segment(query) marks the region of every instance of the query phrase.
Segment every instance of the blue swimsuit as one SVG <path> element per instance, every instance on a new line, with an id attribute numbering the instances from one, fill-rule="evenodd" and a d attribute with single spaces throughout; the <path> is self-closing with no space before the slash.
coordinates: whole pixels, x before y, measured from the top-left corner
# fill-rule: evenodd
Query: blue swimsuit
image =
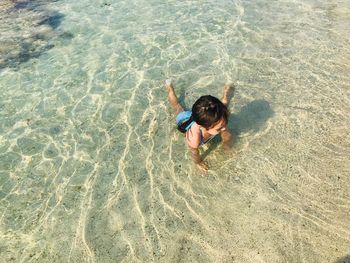
<path id="1" fill-rule="evenodd" d="M 183 123 L 189 119 L 191 117 L 192 113 L 191 111 L 183 111 L 178 114 L 176 118 L 176 124 L 179 125 Z M 212 136 L 209 138 L 204 142 L 203 143 L 203 138 L 202 131 L 200 128 L 200 145 L 207 143 L 209 141 L 217 135 Z M 186 132 L 190 129 L 195 122 L 196 121 L 193 121 L 185 127 Z"/>

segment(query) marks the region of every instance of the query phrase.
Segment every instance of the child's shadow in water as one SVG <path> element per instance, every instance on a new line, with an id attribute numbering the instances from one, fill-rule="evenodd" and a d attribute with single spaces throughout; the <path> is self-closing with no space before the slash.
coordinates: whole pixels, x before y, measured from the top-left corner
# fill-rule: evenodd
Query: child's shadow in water
<path id="1" fill-rule="evenodd" d="M 231 113 L 229 120 L 228 127 L 229 130 L 233 136 L 233 147 L 239 140 L 239 135 L 251 131 L 255 133 L 259 131 L 267 121 L 267 120 L 274 115 L 274 112 L 270 106 L 269 102 L 263 99 L 259 99 L 250 102 L 241 108 L 241 110 L 237 113 Z M 212 151 L 218 147 L 220 139 L 216 139 L 214 143 L 210 143 L 209 147 L 202 155 L 203 159 Z"/>
<path id="2" fill-rule="evenodd" d="M 350 255 L 346 256 L 337 260 L 335 263 L 350 263 Z"/>

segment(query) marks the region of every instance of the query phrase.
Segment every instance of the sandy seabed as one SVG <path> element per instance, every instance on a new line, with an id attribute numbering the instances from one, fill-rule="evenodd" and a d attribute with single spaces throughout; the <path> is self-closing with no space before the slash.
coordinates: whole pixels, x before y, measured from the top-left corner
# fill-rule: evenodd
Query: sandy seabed
<path id="1" fill-rule="evenodd" d="M 0 5 L 0 213 L 0 262 L 308 262 L 350 262 L 350 85 L 349 4 L 343 1 L 324 3 L 316 1 L 159 1 L 61 1 L 3 1 Z M 235 137 L 234 149 L 230 152 L 222 151 L 219 140 L 212 141 L 200 151 L 211 167 L 208 173 L 200 173 L 192 165 L 182 135 L 177 132 L 174 123 L 175 117 L 167 101 L 164 79 L 173 78 L 175 89 L 183 106 L 189 108 L 201 94 L 220 96 L 225 82 L 234 81 L 236 85 L 235 97 L 231 98 L 229 127 Z"/>

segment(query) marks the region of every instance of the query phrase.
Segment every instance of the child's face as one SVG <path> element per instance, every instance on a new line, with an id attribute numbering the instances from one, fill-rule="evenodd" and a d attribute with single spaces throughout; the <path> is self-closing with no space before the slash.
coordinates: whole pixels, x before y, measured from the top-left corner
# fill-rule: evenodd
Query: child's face
<path id="1" fill-rule="evenodd" d="M 226 128 L 227 124 L 224 119 L 222 119 L 219 121 L 211 127 L 208 129 L 206 129 L 209 134 L 214 135 L 215 135 L 225 130 L 226 130 Z"/>

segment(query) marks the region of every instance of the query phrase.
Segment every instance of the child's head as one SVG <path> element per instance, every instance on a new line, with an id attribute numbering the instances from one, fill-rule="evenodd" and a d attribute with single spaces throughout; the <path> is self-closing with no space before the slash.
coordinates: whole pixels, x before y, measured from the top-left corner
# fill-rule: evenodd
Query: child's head
<path id="1" fill-rule="evenodd" d="M 206 95 L 200 97 L 194 104 L 192 108 L 192 116 L 194 121 L 199 125 L 205 128 L 210 134 L 214 135 L 219 133 L 226 128 L 228 120 L 229 112 L 226 106 L 217 98 L 210 95 Z"/>

